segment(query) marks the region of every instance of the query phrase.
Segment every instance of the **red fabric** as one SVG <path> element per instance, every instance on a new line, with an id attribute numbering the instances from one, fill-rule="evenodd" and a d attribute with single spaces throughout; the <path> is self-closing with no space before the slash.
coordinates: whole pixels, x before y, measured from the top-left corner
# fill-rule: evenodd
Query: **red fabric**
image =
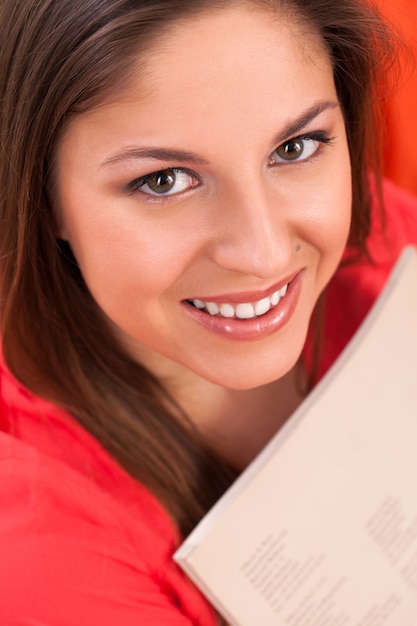
<path id="1" fill-rule="evenodd" d="M 154 497 L 127 475 L 107 454 L 69 415 L 33 396 L 18 384 L 0 363 L 0 564 L 0 623 L 9 626 L 152 626 L 213 626 L 215 622 L 211 608 L 170 559 L 179 540 L 175 527 Z"/>
<path id="2" fill-rule="evenodd" d="M 171 557 L 178 540 L 176 529 L 155 498 L 126 474 L 89 435 L 67 414 L 35 397 L 17 383 L 0 362 L 0 559 L 0 623 L 9 626 L 158 626 L 215 626 L 214 614 L 208 604 L 174 564 Z M 339 269 L 330 286 L 323 371 L 327 368 L 350 338 L 378 294 L 399 251 L 406 243 L 417 242 L 417 202 L 388 184 L 386 191 L 388 211 L 388 247 L 384 242 L 379 225 L 375 225 L 369 247 L 376 261 L 374 266 L 364 262 Z"/>

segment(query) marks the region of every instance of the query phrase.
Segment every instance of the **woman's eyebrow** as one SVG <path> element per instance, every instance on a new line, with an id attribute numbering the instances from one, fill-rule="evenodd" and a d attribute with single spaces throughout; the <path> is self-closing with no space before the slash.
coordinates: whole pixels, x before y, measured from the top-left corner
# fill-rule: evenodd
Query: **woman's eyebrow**
<path id="1" fill-rule="evenodd" d="M 323 112 L 329 109 L 339 108 L 340 106 L 339 102 L 335 101 L 319 101 L 314 104 L 297 118 L 294 120 L 289 122 L 274 138 L 274 144 L 279 144 L 293 137 L 303 130 L 304 128 Z"/>
<path id="2" fill-rule="evenodd" d="M 209 162 L 193 152 L 166 148 L 160 148 L 152 146 L 132 146 L 126 148 L 107 158 L 101 163 L 100 167 L 107 167 L 124 161 L 146 159 L 152 159 L 169 162 L 183 162 L 194 163 L 206 166 Z M 278 144 L 295 135 L 324 111 L 331 108 L 336 108 L 340 106 L 338 102 L 334 101 L 319 101 L 304 112 L 296 119 L 288 123 L 274 138 L 273 144 Z"/>
<path id="3" fill-rule="evenodd" d="M 188 151 L 163 148 L 159 148 L 151 146 L 131 146 L 107 158 L 99 167 L 103 167 L 121 162 L 126 160 L 153 159 L 170 162 L 174 161 L 181 162 L 189 162 L 199 164 L 208 165 L 207 161 L 196 154 Z"/>

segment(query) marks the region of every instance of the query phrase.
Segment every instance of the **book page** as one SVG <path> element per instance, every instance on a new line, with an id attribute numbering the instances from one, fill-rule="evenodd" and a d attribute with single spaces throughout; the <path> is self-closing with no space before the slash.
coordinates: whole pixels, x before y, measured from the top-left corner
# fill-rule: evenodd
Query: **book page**
<path id="1" fill-rule="evenodd" d="M 337 364 L 296 413 L 285 431 L 277 437 L 190 536 L 175 558 L 232 625 L 248 626 L 417 626 L 417 255 L 408 250 L 376 306 Z"/>

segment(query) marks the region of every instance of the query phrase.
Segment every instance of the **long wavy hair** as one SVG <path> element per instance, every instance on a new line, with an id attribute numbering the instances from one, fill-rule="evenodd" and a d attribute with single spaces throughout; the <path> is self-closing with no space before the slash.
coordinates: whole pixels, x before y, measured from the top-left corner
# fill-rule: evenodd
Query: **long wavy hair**
<path id="1" fill-rule="evenodd" d="M 0 0 L 0 318 L 3 354 L 10 369 L 30 390 L 69 411 L 131 475 L 143 483 L 158 497 L 185 536 L 234 478 L 235 472 L 205 446 L 190 420 L 177 418 L 180 410 L 159 383 L 146 369 L 129 357 L 116 342 L 84 282 L 70 249 L 57 240 L 49 179 L 56 145 L 68 120 L 100 104 L 107 97 L 116 92 L 137 58 L 146 58 L 148 46 L 178 19 L 239 4 L 232 0 Z M 368 173 L 377 163 L 377 111 L 383 98 L 383 77 L 390 64 L 391 37 L 375 9 L 362 0 L 245 0 L 271 11 L 284 11 L 292 18 L 301 20 L 320 35 L 330 55 L 337 91 L 343 110 L 352 164 L 353 205 L 350 244 L 364 252 L 370 225 Z"/>

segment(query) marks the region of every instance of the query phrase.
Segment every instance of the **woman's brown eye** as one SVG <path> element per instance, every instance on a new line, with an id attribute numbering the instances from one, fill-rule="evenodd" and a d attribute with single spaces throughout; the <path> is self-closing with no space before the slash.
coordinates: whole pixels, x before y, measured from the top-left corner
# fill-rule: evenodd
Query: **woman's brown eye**
<path id="1" fill-rule="evenodd" d="M 290 161 L 298 159 L 302 154 L 304 150 L 304 142 L 302 138 L 297 138 L 288 141 L 281 145 L 276 149 L 276 152 L 280 158 L 286 161 Z"/>
<path id="2" fill-rule="evenodd" d="M 176 176 L 173 170 L 165 170 L 156 172 L 146 177 L 143 184 L 148 186 L 150 190 L 156 194 L 163 194 L 167 193 L 172 190 L 175 184 L 176 180 Z"/>
<path id="3" fill-rule="evenodd" d="M 145 195 L 154 196 L 173 196 L 189 190 L 198 187 L 200 183 L 199 179 L 191 172 L 177 168 L 168 168 L 170 169 L 156 171 L 133 181 L 128 187 L 132 192 L 139 191 Z"/>
<path id="4" fill-rule="evenodd" d="M 307 160 L 315 155 L 319 149 L 321 144 L 331 144 L 332 138 L 327 137 L 323 132 L 296 137 L 283 143 L 275 149 L 270 158 L 270 163 L 275 164 L 297 162 L 301 162 Z"/>

